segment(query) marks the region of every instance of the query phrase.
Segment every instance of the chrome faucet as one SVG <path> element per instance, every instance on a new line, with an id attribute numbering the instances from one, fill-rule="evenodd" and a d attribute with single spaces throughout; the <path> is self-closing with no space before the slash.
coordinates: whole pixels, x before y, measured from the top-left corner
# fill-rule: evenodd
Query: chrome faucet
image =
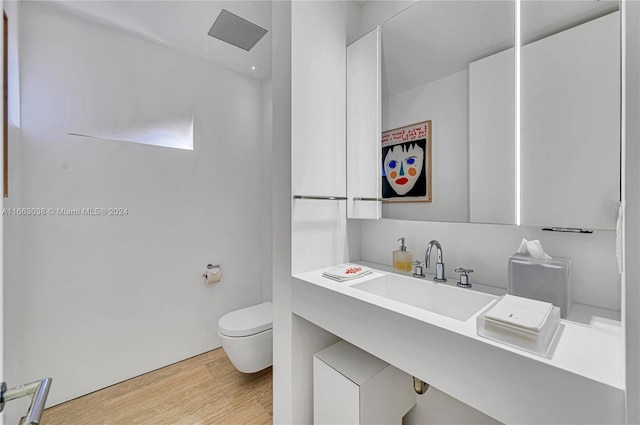
<path id="1" fill-rule="evenodd" d="M 431 251 L 434 245 L 436 248 L 437 254 L 436 271 L 436 275 L 433 281 L 440 282 L 446 282 L 447 280 L 445 276 L 445 266 L 442 260 L 442 248 L 440 244 L 437 240 L 433 240 L 428 243 L 426 250 L 425 259 L 425 264 L 427 268 L 430 268 L 430 257 Z"/>

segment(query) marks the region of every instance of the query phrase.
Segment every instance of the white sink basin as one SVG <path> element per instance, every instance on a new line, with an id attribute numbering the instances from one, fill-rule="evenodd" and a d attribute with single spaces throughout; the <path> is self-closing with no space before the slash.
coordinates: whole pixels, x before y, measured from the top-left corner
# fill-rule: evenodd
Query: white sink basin
<path id="1" fill-rule="evenodd" d="M 353 288 L 436 313 L 459 320 L 465 321 L 497 298 L 494 296 L 466 289 L 459 288 L 424 280 L 392 274 L 387 275 L 361 283 L 352 285 Z"/>

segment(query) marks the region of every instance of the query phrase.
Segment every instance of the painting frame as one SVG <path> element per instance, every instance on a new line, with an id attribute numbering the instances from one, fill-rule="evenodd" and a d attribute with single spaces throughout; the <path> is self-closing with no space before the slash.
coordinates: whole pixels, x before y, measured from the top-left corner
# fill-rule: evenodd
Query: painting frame
<path id="1" fill-rule="evenodd" d="M 383 131 L 381 140 L 382 184 L 382 203 L 432 202 L 432 119 L 416 123 L 392 129 Z M 396 176 L 403 176 L 406 166 L 416 169 L 411 162 L 409 166 L 406 161 L 412 157 L 414 162 L 422 157 L 422 166 L 416 178 L 413 174 L 408 178 L 400 178 L 394 181 L 394 171 Z M 391 169 L 390 165 L 398 165 L 400 171 Z M 405 183 L 412 186 L 404 187 Z M 416 155 L 410 155 L 413 151 Z"/>

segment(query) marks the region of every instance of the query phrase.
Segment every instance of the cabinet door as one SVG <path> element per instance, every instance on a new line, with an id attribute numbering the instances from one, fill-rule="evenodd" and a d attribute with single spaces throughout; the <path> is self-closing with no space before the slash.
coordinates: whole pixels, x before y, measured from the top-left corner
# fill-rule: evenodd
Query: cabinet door
<path id="1" fill-rule="evenodd" d="M 377 219 L 381 218 L 381 91 L 381 59 L 380 26 L 347 47 L 347 211 L 347 217 Z"/>
<path id="2" fill-rule="evenodd" d="M 291 4 L 291 180 L 293 196 L 346 197 L 346 157 L 345 153 L 346 139 L 346 57 L 345 53 L 346 35 L 346 2 L 332 1 L 296 1 Z"/>
<path id="3" fill-rule="evenodd" d="M 515 135 L 515 49 L 510 49 L 469 64 L 469 118 L 470 222 L 489 223 L 515 224 L 515 193 Z"/>
<path id="4" fill-rule="evenodd" d="M 313 361 L 313 381 L 314 389 L 313 393 L 314 411 L 314 424 L 360 424 L 360 395 L 359 386 L 331 367 L 318 358 L 314 356 Z"/>
<path id="5" fill-rule="evenodd" d="M 523 46 L 521 54 L 521 221 L 522 225 L 615 229 L 620 190 L 620 51 L 619 11 Z"/>

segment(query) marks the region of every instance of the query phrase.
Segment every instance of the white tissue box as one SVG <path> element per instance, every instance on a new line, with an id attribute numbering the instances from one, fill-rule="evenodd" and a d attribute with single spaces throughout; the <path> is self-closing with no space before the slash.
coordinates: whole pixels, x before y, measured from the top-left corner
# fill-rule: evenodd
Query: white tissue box
<path id="1" fill-rule="evenodd" d="M 509 259 L 509 282 L 508 293 L 517 296 L 548 302 L 561 308 L 561 318 L 567 318 L 571 307 L 571 259 L 558 257 L 548 260 L 535 259 L 528 255 L 514 254 Z"/>
<path id="2" fill-rule="evenodd" d="M 546 357 L 550 357 L 551 351 L 552 343 L 559 328 L 560 314 L 560 308 L 556 306 L 552 306 L 543 324 L 538 331 L 533 330 L 490 319 L 484 315 L 498 305 L 495 303 L 478 316 L 476 322 L 477 334 L 484 337 L 522 349 L 532 353 Z"/>

